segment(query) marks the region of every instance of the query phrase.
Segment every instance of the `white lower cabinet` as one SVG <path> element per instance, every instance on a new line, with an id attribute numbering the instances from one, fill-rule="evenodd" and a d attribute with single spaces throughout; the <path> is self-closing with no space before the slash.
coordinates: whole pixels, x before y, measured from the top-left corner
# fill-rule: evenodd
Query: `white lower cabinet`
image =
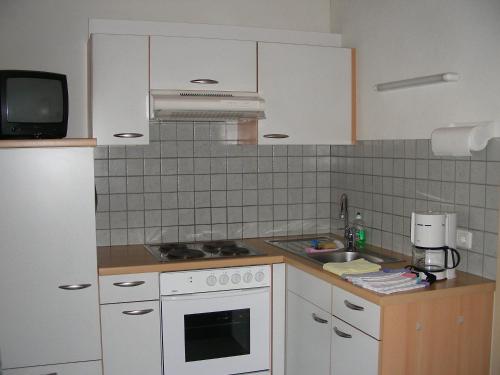
<path id="1" fill-rule="evenodd" d="M 42 366 L 4 370 L 2 375 L 102 375 L 102 370 L 101 361 L 88 361 L 90 362 L 71 363 L 67 364 L 55 365 Z"/>
<path id="2" fill-rule="evenodd" d="M 351 326 L 333 316 L 332 320 L 331 353 L 331 375 L 374 375 L 378 374 L 378 363 L 379 341 Z"/>
<path id="3" fill-rule="evenodd" d="M 139 374 L 150 375 L 161 375 L 162 371 L 161 360 L 161 338 L 160 309 L 159 300 L 149 301 L 101 305 L 101 312 L 103 360 L 104 375 L 135 375 Z"/>
<path id="4" fill-rule="evenodd" d="M 286 350 L 286 375 L 302 375 L 307 374 L 322 375 L 326 375 L 330 374 L 331 315 L 290 291 L 287 291 L 287 327 Z"/>

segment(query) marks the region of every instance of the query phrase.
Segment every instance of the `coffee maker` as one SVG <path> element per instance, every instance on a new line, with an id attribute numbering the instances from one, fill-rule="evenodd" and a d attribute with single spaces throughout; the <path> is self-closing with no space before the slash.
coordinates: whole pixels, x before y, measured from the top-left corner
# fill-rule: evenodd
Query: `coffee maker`
<path id="1" fill-rule="evenodd" d="M 421 272 L 421 277 L 426 280 L 426 272 L 436 276 L 436 280 L 451 279 L 456 278 L 455 268 L 460 264 L 460 255 L 456 249 L 456 213 L 445 213 L 427 211 L 423 212 L 412 212 L 411 219 L 411 241 L 413 245 L 413 265 L 415 269 Z"/>

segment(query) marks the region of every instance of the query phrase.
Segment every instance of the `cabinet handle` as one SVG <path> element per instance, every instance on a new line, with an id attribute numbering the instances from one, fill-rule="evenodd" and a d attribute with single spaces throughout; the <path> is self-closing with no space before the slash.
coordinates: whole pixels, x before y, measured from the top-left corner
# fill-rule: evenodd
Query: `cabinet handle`
<path id="1" fill-rule="evenodd" d="M 324 324 L 328 323 L 328 320 L 321 318 L 314 313 L 312 313 L 312 317 L 315 321 L 319 323 Z"/>
<path id="2" fill-rule="evenodd" d="M 288 134 L 274 133 L 270 133 L 272 134 L 267 134 L 263 135 L 264 138 L 277 139 L 281 139 L 288 138 L 289 136 Z"/>
<path id="3" fill-rule="evenodd" d="M 53 373 L 43 374 L 46 375 L 58 375 L 58 373 L 56 372 L 51 372 Z"/>
<path id="4" fill-rule="evenodd" d="M 344 302 L 345 306 L 352 310 L 360 311 L 364 311 L 364 307 L 357 305 L 356 305 L 352 303 L 347 300 L 344 300 Z"/>
<path id="5" fill-rule="evenodd" d="M 352 338 L 352 335 L 350 334 L 348 334 L 340 330 L 336 327 L 334 327 L 334 332 L 339 336 L 343 338 Z"/>
<path id="6" fill-rule="evenodd" d="M 143 137 L 143 134 L 139 133 L 135 133 L 128 132 L 124 133 L 117 133 L 113 135 L 114 137 L 123 138 L 138 138 Z"/>
<path id="7" fill-rule="evenodd" d="M 146 282 L 144 281 L 131 281 L 129 282 L 119 282 L 113 283 L 114 286 L 121 287 L 134 287 L 142 285 Z"/>
<path id="8" fill-rule="evenodd" d="M 190 81 L 191 83 L 200 84 L 218 84 L 219 82 L 219 81 L 211 79 L 203 79 L 199 78 L 201 79 L 194 79 Z"/>
<path id="9" fill-rule="evenodd" d="M 155 311 L 152 309 L 145 309 L 141 310 L 135 310 L 123 311 L 122 313 L 126 315 L 136 316 L 140 315 L 144 315 L 153 312 L 151 311 Z"/>
<path id="10" fill-rule="evenodd" d="M 60 289 L 67 290 L 79 290 L 87 288 L 91 286 L 91 284 L 72 284 L 70 285 L 63 285 L 59 286 Z"/>

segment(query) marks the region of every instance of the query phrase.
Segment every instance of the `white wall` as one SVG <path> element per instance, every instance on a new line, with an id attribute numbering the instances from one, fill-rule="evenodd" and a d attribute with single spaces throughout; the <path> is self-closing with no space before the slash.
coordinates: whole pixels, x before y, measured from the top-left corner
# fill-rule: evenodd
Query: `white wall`
<path id="1" fill-rule="evenodd" d="M 342 33 L 343 45 L 358 48 L 359 108 L 359 139 L 374 139 L 429 138 L 433 129 L 451 122 L 486 120 L 500 120 L 500 0 L 332 0 L 333 31 Z M 460 73 L 461 79 L 458 84 L 446 84 L 380 93 L 373 91 L 373 84 L 448 71 Z"/>
<path id="2" fill-rule="evenodd" d="M 330 0 L 133 0 L 0 0 L 0 69 L 28 69 L 60 72 L 68 75 L 70 107 L 68 137 L 87 137 L 87 84 L 86 47 L 89 18 L 105 18 L 200 23 L 263 27 L 269 28 L 326 32 L 330 31 Z"/>

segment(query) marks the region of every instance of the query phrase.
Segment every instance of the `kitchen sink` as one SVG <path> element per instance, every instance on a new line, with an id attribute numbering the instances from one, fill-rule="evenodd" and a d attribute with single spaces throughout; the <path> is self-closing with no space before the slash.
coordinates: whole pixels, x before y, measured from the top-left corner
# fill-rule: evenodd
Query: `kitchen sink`
<path id="1" fill-rule="evenodd" d="M 346 262 L 361 258 L 371 262 L 379 264 L 384 263 L 390 263 L 401 262 L 403 259 L 384 255 L 370 251 L 365 250 L 359 251 L 355 250 L 349 251 L 342 249 L 326 253 L 307 254 L 304 250 L 311 245 L 311 240 L 315 239 L 324 242 L 331 242 L 334 238 L 327 236 L 320 236 L 319 237 L 291 240 L 270 240 L 265 242 L 287 251 L 300 256 L 304 258 L 312 260 L 321 264 L 328 263 L 328 262 L 339 263 Z"/>
<path id="2" fill-rule="evenodd" d="M 370 262 L 379 264 L 384 263 L 389 263 L 398 262 L 402 260 L 397 258 L 365 251 L 360 252 L 358 251 L 335 251 L 333 252 L 325 253 L 309 254 L 305 254 L 308 258 L 313 260 L 322 264 L 330 262 L 339 263 L 346 262 L 358 259 L 364 259 Z"/>

